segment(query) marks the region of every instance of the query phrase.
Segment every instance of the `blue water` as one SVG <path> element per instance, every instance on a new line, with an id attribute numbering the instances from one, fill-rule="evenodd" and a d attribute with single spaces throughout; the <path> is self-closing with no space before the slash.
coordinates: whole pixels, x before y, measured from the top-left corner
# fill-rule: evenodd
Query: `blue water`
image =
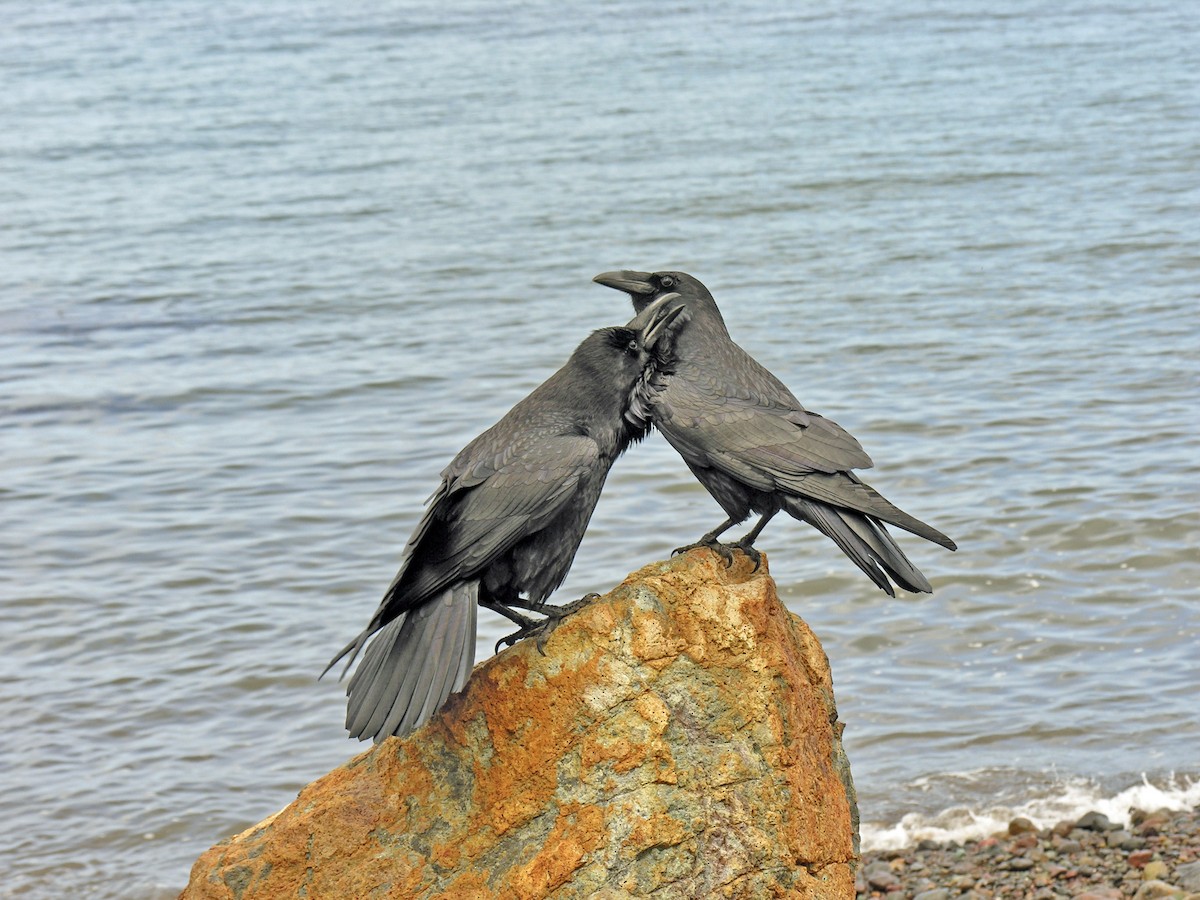
<path id="1" fill-rule="evenodd" d="M 609 268 L 686 269 L 710 285 L 736 338 L 816 409 L 851 429 L 877 461 L 870 482 L 959 541 L 958 554 L 903 539 L 937 592 L 889 601 L 816 533 L 778 519 L 760 540 L 784 599 L 816 629 L 830 657 L 868 844 L 907 817 L 1067 796 L 1123 797 L 1146 776 L 1162 789 L 1200 775 L 1200 625 L 1200 315 L 1200 21 L 1181 6 L 1125 3 L 848 3 L 683 5 L 439 4 L 14 2 L 0 31 L 0 504 L 0 897 L 169 897 L 185 884 L 190 863 L 212 843 L 261 819 L 358 749 L 344 739 L 342 686 L 313 678 L 371 613 L 441 468 L 460 447 L 553 371 L 590 329 L 626 320 L 628 303 L 589 279 Z M 722 514 L 657 436 L 619 461 L 560 599 L 601 590 L 717 523 Z M 484 658 L 505 624 L 484 614 L 478 657 Z"/>

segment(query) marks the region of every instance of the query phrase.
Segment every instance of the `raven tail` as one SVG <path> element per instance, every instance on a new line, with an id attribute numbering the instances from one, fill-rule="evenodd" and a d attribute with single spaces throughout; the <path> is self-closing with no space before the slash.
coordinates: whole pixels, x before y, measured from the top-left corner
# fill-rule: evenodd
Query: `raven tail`
<path id="1" fill-rule="evenodd" d="M 464 687 L 473 666 L 476 637 L 479 582 L 473 581 L 452 587 L 428 602 L 393 619 L 373 637 L 347 687 L 348 699 L 346 725 L 351 737 L 378 743 L 392 735 L 404 736 L 429 720 L 451 693 Z M 370 635 L 369 629 L 347 648 L 359 647 Z"/>
<path id="2" fill-rule="evenodd" d="M 915 593 L 932 593 L 932 587 L 926 578 L 911 562 L 886 530 L 882 522 L 864 514 L 800 497 L 787 497 L 785 507 L 792 516 L 813 526 L 828 537 L 882 590 L 894 598 L 895 592 L 888 576 L 902 589 Z"/>

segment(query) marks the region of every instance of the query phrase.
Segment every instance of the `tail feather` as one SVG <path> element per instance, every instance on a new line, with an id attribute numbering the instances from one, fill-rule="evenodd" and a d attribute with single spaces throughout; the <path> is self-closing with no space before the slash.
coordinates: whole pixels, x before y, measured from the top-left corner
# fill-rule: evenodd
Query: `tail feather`
<path id="1" fill-rule="evenodd" d="M 852 510 L 875 519 L 880 519 L 951 550 L 957 549 L 954 541 L 940 531 L 900 509 L 867 484 L 850 472 L 824 473 L 808 473 L 788 486 L 802 497 L 806 496 L 818 502 L 827 503 L 843 511 Z"/>
<path id="2" fill-rule="evenodd" d="M 347 687 L 348 700 L 346 726 L 352 737 L 379 742 L 392 734 L 403 736 L 428 721 L 452 692 L 464 686 L 474 662 L 477 613 L 478 582 L 471 582 L 450 588 L 433 600 L 394 620 L 378 632 L 365 649 L 362 660 Z"/>
<path id="3" fill-rule="evenodd" d="M 841 512 L 841 518 L 870 549 L 899 587 L 914 593 L 932 593 L 932 587 L 926 578 L 911 562 L 887 531 L 883 523 L 857 513 Z"/>
<path id="4" fill-rule="evenodd" d="M 343 678 L 354 662 L 368 638 L 379 629 L 372 623 L 339 651 L 330 661 L 318 677 L 318 681 L 322 678 L 342 659 L 348 657 L 346 664 L 339 678 Z"/>
<path id="5" fill-rule="evenodd" d="M 901 588 L 916 593 L 931 593 L 932 587 L 920 571 L 911 563 L 880 522 L 862 514 L 800 497 L 788 497 L 784 506 L 792 516 L 812 525 L 836 543 L 846 556 L 882 590 L 894 598 L 895 592 L 889 577 Z"/>
<path id="6" fill-rule="evenodd" d="M 355 673 L 352 681 L 366 685 L 374 684 L 384 663 L 387 659 L 387 654 L 382 652 L 368 654 L 362 661 Z M 373 693 L 365 689 L 352 691 L 348 687 L 347 722 L 358 720 L 366 703 Z M 384 628 L 376 641 L 382 645 L 394 643 L 408 616 L 405 612 Z"/>
<path id="7" fill-rule="evenodd" d="M 380 645 L 379 662 L 369 670 L 370 679 L 353 677 L 347 687 L 348 704 L 346 726 L 352 737 L 377 739 L 381 740 L 391 734 L 391 729 L 384 730 L 385 723 L 398 707 L 400 717 L 414 699 L 418 681 L 429 667 L 429 647 L 411 646 L 413 632 L 421 632 L 423 621 L 411 622 L 406 615 L 407 630 L 402 626 L 391 633 L 384 631 L 364 653 L 363 668 L 370 662 L 371 650 Z M 357 714 L 351 719 L 350 708 L 358 691 L 364 693 Z M 429 609 L 436 609 L 439 599 L 427 605 Z M 409 614 L 415 617 L 415 610 Z"/>
<path id="8" fill-rule="evenodd" d="M 439 667 L 426 695 L 426 701 L 419 711 L 414 713 L 415 707 L 410 709 L 400 727 L 401 730 L 407 730 L 418 722 L 428 721 L 442 704 L 447 696 L 457 689 L 455 685 L 461 670 L 461 663 Z M 461 660 L 466 652 L 473 659 L 476 628 L 473 621 L 467 626 L 466 618 L 470 615 L 473 619 L 478 607 L 473 598 L 469 604 L 456 604 L 454 608 L 454 621 L 448 628 L 448 640 L 439 655 L 445 655 L 449 661 Z M 468 638 L 472 646 L 469 650 L 464 646 Z"/>

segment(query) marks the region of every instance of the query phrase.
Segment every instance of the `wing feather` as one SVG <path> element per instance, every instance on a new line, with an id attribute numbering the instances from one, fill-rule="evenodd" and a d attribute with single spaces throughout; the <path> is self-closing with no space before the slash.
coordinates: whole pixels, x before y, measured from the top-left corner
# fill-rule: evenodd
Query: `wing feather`
<path id="1" fill-rule="evenodd" d="M 524 538 L 536 532 L 571 500 L 583 478 L 599 463 L 599 448 L 591 438 L 577 434 L 528 434 L 503 454 L 491 454 L 479 465 L 450 465 L 450 479 L 444 482 L 405 550 L 405 563 L 385 595 L 385 603 L 394 603 L 397 612 L 419 604 L 454 582 L 478 576 L 481 570 Z"/>

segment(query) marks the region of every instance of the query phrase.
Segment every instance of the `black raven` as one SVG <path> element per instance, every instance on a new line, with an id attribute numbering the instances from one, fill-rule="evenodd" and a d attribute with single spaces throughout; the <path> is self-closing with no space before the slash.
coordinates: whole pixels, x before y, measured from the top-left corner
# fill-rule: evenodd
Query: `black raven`
<path id="1" fill-rule="evenodd" d="M 953 540 L 893 505 L 854 474 L 852 470 L 873 465 L 855 438 L 834 422 L 804 408 L 786 386 L 733 341 L 711 294 L 699 280 L 682 272 L 613 271 L 597 275 L 593 281 L 628 293 L 638 313 L 672 291 L 681 296 L 671 303 L 687 308 L 690 319 L 674 336 L 673 372 L 659 374 L 660 389 L 646 396 L 653 422 L 729 517 L 693 546 L 709 546 L 731 558 L 727 547 L 736 546 L 759 562 L 752 544 L 769 520 L 781 509 L 825 534 L 881 589 L 895 596 L 889 577 L 899 586 L 912 592 L 931 592 L 929 582 L 910 562 L 882 524 L 888 522 L 954 551 Z M 719 536 L 755 511 L 761 519 L 742 539 L 730 545 L 719 544 Z"/>
<path id="2" fill-rule="evenodd" d="M 366 628 L 334 657 L 325 671 L 349 654 L 347 668 L 373 635 L 349 684 L 346 726 L 352 737 L 381 741 L 389 735 L 405 735 L 428 720 L 452 692 L 464 686 L 474 661 L 477 603 L 504 615 L 522 627 L 511 639 L 537 632 L 544 627 L 514 611 L 514 607 L 546 612 L 552 627 L 563 610 L 542 604 L 566 576 L 613 462 L 631 443 L 647 434 L 649 421 L 636 415 L 654 374 L 656 344 L 687 316 L 667 298 L 624 326 L 597 330 L 581 343 L 566 364 L 486 431 L 469 443 L 441 473 L 441 481 L 404 551 L 399 570 Z"/>

